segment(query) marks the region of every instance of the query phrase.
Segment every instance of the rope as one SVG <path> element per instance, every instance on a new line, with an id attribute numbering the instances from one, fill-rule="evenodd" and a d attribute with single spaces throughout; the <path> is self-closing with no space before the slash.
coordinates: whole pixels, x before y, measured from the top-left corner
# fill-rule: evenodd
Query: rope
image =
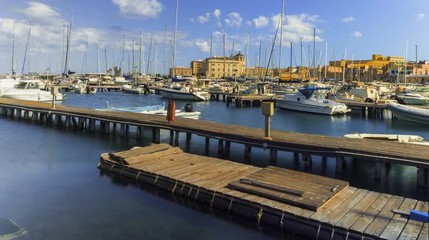
<path id="1" fill-rule="evenodd" d="M 280 227 L 283 228 L 284 220 L 284 213 L 283 211 L 280 221 Z"/>
<path id="2" fill-rule="evenodd" d="M 199 191 L 201 189 L 198 188 L 195 196 L 195 200 L 197 200 L 197 195 L 198 197 Z"/>
<path id="3" fill-rule="evenodd" d="M 171 191 L 173 194 L 177 186 L 178 182 L 178 180 L 176 180 L 175 184 Z"/>
<path id="4" fill-rule="evenodd" d="M 183 184 L 179 192 L 180 192 L 181 195 L 182 193 L 182 192 L 185 186 L 185 184 Z"/>
<path id="5" fill-rule="evenodd" d="M 263 210 L 261 207 L 257 215 L 256 214 L 256 218 L 258 223 L 259 224 L 263 214 Z"/>
<path id="6" fill-rule="evenodd" d="M 332 240 L 334 238 L 335 228 L 332 228 L 331 237 L 330 239 Z"/>
<path id="7" fill-rule="evenodd" d="M 210 202 L 210 207 L 214 206 L 213 205 L 214 200 L 216 195 L 216 192 L 213 192 L 213 194 L 212 198 Z"/>
<path id="8" fill-rule="evenodd" d="M 153 184 L 157 184 L 156 183 L 158 179 L 158 175 L 157 175 L 154 180 Z"/>
<path id="9" fill-rule="evenodd" d="M 232 207 L 233 201 L 235 199 L 231 198 L 228 208 L 228 212 L 229 210 L 230 212 Z"/>
<path id="10" fill-rule="evenodd" d="M 109 172 L 111 172 L 115 166 L 116 165 L 111 165 L 110 170 L 109 168 Z"/>
<path id="11" fill-rule="evenodd" d="M 192 191 L 192 187 L 191 186 L 188 192 L 188 196 L 189 198 Z"/>
<path id="12" fill-rule="evenodd" d="M 318 238 L 320 233 L 321 227 L 320 223 L 317 231 L 316 238 L 317 240 Z"/>
<path id="13" fill-rule="evenodd" d="M 137 172 L 139 173 L 137 174 L 135 180 L 138 180 L 139 176 L 140 176 L 141 172 Z"/>

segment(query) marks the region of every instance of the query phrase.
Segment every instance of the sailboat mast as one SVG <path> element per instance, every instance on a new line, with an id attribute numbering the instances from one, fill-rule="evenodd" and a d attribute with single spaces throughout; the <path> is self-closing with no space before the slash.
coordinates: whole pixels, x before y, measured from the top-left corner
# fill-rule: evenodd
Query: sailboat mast
<path id="1" fill-rule="evenodd" d="M 139 44 L 139 64 L 138 73 L 139 75 L 142 74 L 142 68 L 141 70 L 142 62 L 142 30 L 140 31 Z"/>
<path id="2" fill-rule="evenodd" d="M 12 52 L 11 65 L 12 75 L 15 75 L 14 66 L 14 53 L 15 37 L 15 20 L 13 23 L 13 31 L 12 36 L 13 34 L 12 38 L 13 36 L 12 41 Z"/>
<path id="3" fill-rule="evenodd" d="M 23 63 L 21 74 L 24 74 L 25 65 L 27 53 L 29 46 L 30 37 L 31 33 L 31 22 L 30 20 L 29 26 L 29 30 L 28 34 L 26 47 L 25 52 Z"/>
<path id="4" fill-rule="evenodd" d="M 280 23 L 280 34 L 279 51 L 279 76 L 280 78 L 281 71 L 282 51 L 282 47 L 283 31 L 283 27 L 284 11 L 284 0 L 282 0 L 281 16 Z"/>
<path id="5" fill-rule="evenodd" d="M 176 0 L 176 8 L 175 25 L 173 39 L 173 71 L 172 75 L 175 76 L 176 76 L 176 69 L 175 71 L 176 65 L 176 36 L 177 32 L 178 14 L 178 10 L 179 0 Z"/>

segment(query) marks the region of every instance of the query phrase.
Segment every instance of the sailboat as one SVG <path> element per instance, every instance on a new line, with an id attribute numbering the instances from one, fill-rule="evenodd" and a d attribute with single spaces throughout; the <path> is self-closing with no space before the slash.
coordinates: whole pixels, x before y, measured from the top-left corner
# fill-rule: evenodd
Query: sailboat
<path id="1" fill-rule="evenodd" d="M 160 88 L 159 91 L 160 95 L 165 98 L 180 100 L 201 101 L 205 101 L 210 99 L 210 96 L 208 92 L 204 91 L 194 88 L 192 84 L 188 84 L 185 82 L 179 89 L 169 88 Z M 175 22 L 174 37 L 173 64 L 173 73 L 174 77 L 172 77 L 172 82 L 177 78 L 176 73 L 175 59 L 176 53 L 176 34 L 177 30 L 178 12 L 178 0 L 176 0 L 176 15 Z"/>

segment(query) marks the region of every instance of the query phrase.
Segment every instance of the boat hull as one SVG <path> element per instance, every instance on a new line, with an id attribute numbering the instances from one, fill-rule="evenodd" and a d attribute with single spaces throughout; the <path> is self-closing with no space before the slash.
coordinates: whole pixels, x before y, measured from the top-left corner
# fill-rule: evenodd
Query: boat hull
<path id="1" fill-rule="evenodd" d="M 314 104 L 309 101 L 304 100 L 299 102 L 295 101 L 283 100 L 278 100 L 277 102 L 277 106 L 284 109 L 296 111 L 312 113 L 328 115 L 341 115 L 351 111 L 345 107 L 341 107 L 341 109 L 337 109 L 336 107 L 328 105 L 328 104 L 324 105 Z"/>
<path id="2" fill-rule="evenodd" d="M 429 110 L 398 104 L 389 103 L 388 105 L 387 103 L 387 108 L 393 113 L 396 118 L 400 120 L 416 122 L 425 124 L 429 124 Z"/>
<path id="3" fill-rule="evenodd" d="M 159 93 L 162 97 L 170 99 L 180 100 L 195 101 L 204 101 L 209 100 L 209 98 L 208 93 L 204 92 L 189 92 L 172 89 L 161 88 L 160 90 L 159 88 Z"/>

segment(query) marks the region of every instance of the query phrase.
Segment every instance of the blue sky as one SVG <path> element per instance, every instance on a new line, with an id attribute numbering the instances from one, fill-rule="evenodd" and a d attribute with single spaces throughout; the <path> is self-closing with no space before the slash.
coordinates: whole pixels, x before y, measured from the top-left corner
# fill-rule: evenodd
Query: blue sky
<path id="1" fill-rule="evenodd" d="M 61 72 L 64 67 L 63 55 L 64 43 L 64 26 L 73 22 L 71 37 L 69 68 L 77 73 L 103 71 L 107 68 L 120 65 L 122 59 L 125 70 L 131 69 L 134 43 L 134 67 L 140 64 L 143 71 L 164 73 L 166 68 L 172 64 L 173 35 L 175 22 L 176 0 L 43 0 L 39 1 L 1 0 L 0 17 L 0 73 L 11 73 L 12 39 L 15 31 L 14 70 L 20 74 L 24 65 L 24 72 L 44 72 L 49 68 L 51 72 Z M 414 60 L 417 45 L 419 61 L 429 59 L 429 0 L 392 0 L 388 1 L 376 0 L 285 0 L 282 43 L 282 57 L 280 62 L 280 53 L 279 34 L 274 48 L 273 63 L 276 67 L 281 63 L 282 67 L 290 66 L 290 42 L 293 43 L 293 65 L 301 64 L 300 43 L 302 38 L 303 44 L 303 64 L 307 65 L 313 57 L 313 29 L 316 29 L 316 64 L 324 64 L 326 60 L 342 59 L 347 52 L 346 59 L 369 59 L 373 53 L 391 56 L 406 56 L 410 60 Z M 262 65 L 266 64 L 281 14 L 282 0 L 179 0 L 176 54 L 176 65 L 188 67 L 191 60 L 202 59 L 210 56 L 210 39 L 213 39 L 212 55 L 223 56 L 223 35 L 227 41 L 225 49 L 227 56 L 240 50 L 247 55 L 248 66 L 258 65 L 259 56 Z M 29 51 L 25 65 L 23 63 L 31 20 L 31 29 Z M 143 51 L 142 61 L 139 61 L 139 52 L 140 32 L 142 32 Z M 125 54 L 121 58 L 124 39 L 125 37 Z M 328 52 L 325 57 L 325 46 Z"/>

